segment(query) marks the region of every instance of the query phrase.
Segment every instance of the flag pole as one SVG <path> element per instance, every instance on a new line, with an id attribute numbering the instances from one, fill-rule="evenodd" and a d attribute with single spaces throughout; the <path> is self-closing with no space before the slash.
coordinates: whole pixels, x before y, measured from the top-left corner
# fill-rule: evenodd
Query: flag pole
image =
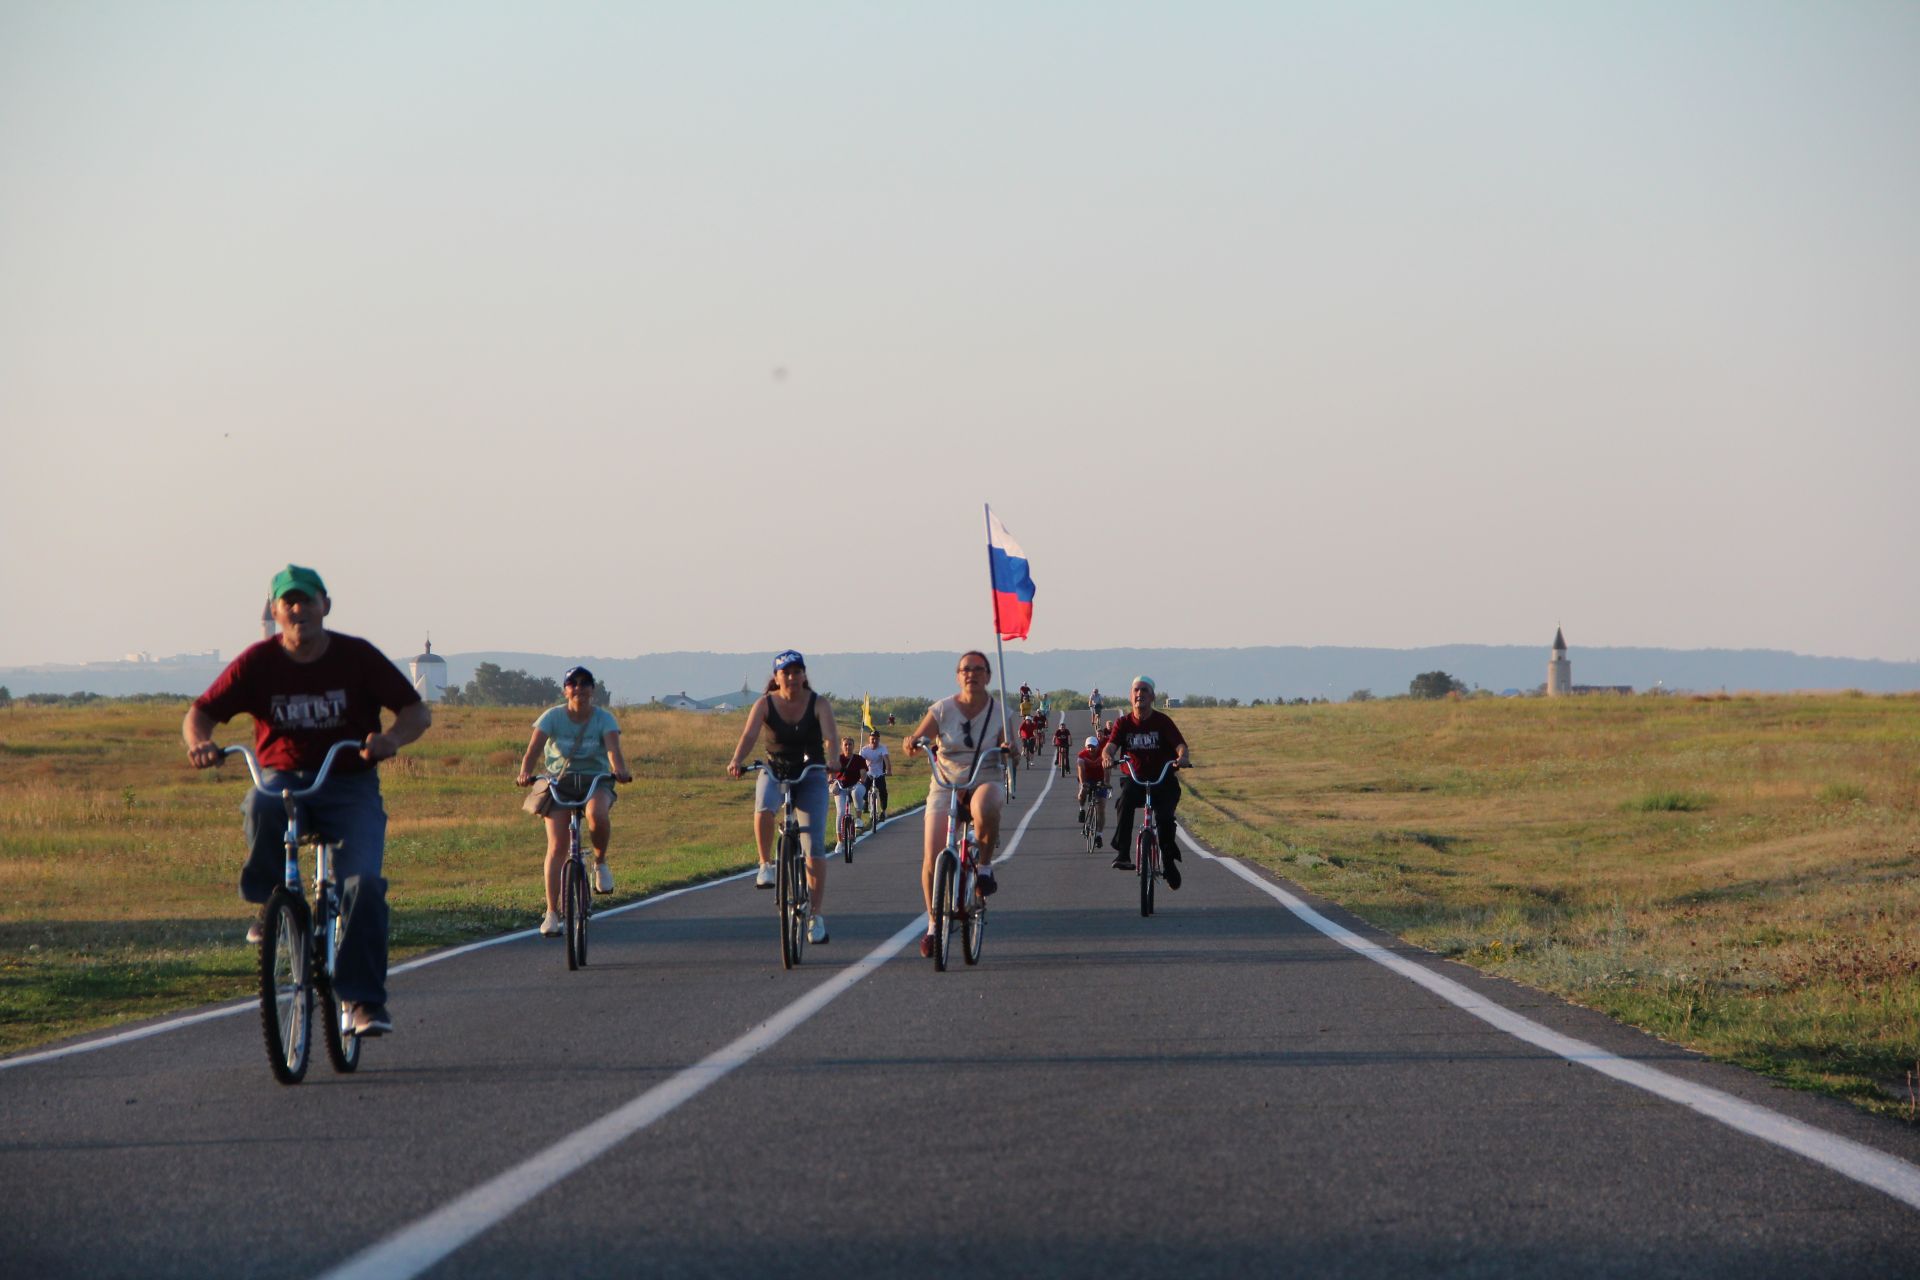
<path id="1" fill-rule="evenodd" d="M 1002 713 L 1002 732 L 1011 745 L 1012 741 L 1007 725 L 1006 677 L 1004 651 L 998 595 L 993 582 L 992 540 L 990 504 L 982 504 L 988 537 L 989 585 L 993 606 L 994 628 L 1000 685 L 1000 709 Z M 1006 764 L 1008 791 L 1008 799 L 1015 799 L 1015 780 L 1017 773 L 1017 761 L 1011 760 L 1009 752 L 1002 752 Z"/>

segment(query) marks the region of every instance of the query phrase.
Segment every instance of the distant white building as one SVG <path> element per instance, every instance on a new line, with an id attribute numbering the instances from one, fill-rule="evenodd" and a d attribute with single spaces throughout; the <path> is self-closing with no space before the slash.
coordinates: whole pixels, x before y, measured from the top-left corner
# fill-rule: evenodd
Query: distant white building
<path id="1" fill-rule="evenodd" d="M 1546 694 L 1551 697 L 1566 696 L 1572 693 L 1571 669 L 1562 629 L 1557 626 L 1553 644 L 1552 655 L 1547 668 Z"/>
<path id="2" fill-rule="evenodd" d="M 448 682 L 446 661 L 432 652 L 430 638 L 425 643 L 424 651 L 410 660 L 409 667 L 413 686 L 423 699 L 430 703 L 440 701 L 445 697 Z"/>

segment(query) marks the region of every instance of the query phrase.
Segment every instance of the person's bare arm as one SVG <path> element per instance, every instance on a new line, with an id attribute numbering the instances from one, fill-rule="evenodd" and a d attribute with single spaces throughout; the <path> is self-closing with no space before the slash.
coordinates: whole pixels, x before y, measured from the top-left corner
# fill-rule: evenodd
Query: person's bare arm
<path id="1" fill-rule="evenodd" d="M 746 756 L 758 739 L 764 726 L 767 695 L 761 695 L 751 707 L 742 734 L 727 768 L 728 776 L 736 778 L 741 776 Z"/>
<path id="2" fill-rule="evenodd" d="M 631 783 L 633 779 L 626 762 L 621 746 L 621 736 L 619 730 L 609 730 L 603 736 L 603 742 L 612 765 L 616 780 L 622 784 Z"/>
<path id="3" fill-rule="evenodd" d="M 400 748 L 417 740 L 431 726 L 431 712 L 427 703 L 423 699 L 403 707 L 396 713 L 393 725 L 386 731 L 369 734 L 360 753 L 369 762 L 377 762 L 394 756 Z"/>
<path id="4" fill-rule="evenodd" d="M 187 748 L 190 761 L 195 768 L 205 768 L 218 764 L 223 757 L 221 749 L 211 741 L 211 736 L 218 723 L 197 704 L 190 706 L 182 724 L 182 736 Z"/>
<path id="5" fill-rule="evenodd" d="M 530 786 L 534 780 L 534 764 L 544 750 L 549 736 L 536 727 L 532 732 L 529 743 L 516 776 L 516 786 Z"/>

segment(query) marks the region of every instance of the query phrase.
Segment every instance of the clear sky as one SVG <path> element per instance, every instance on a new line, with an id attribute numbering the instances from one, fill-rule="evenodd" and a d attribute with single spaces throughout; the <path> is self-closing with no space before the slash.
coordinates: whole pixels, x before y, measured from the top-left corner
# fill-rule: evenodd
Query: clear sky
<path id="1" fill-rule="evenodd" d="M 1528 643 L 1730 646 L 1902 660 L 1920 655 L 1920 6 L 1912 3 L 746 3 L 0 3 L 0 665 L 237 648 L 252 638 L 270 575 L 288 559 L 320 568 L 335 595 L 334 625 L 408 654 L 430 629 L 437 647 L 628 655 L 665 649 L 951 649 L 988 640 L 982 501 L 991 501 L 1034 560 L 1035 646 Z"/>

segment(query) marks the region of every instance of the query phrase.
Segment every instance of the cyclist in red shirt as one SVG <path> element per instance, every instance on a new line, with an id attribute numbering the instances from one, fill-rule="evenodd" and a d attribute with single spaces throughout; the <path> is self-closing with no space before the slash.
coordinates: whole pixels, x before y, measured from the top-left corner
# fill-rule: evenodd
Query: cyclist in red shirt
<path id="1" fill-rule="evenodd" d="M 1034 720 L 1030 715 L 1022 719 L 1019 730 L 1023 755 L 1029 758 L 1033 755 L 1035 747 L 1035 733 Z"/>
<path id="2" fill-rule="evenodd" d="M 1064 771 L 1068 762 L 1071 735 L 1063 719 L 1062 723 L 1056 730 L 1053 736 L 1053 742 L 1056 749 L 1056 764 Z"/>
<path id="3" fill-rule="evenodd" d="M 832 788 L 838 797 L 840 809 L 835 818 L 835 831 L 839 830 L 841 820 L 850 806 L 856 812 L 863 803 L 869 762 L 855 750 L 854 739 L 849 736 L 841 738 L 841 753 L 831 773 Z M 840 851 L 844 857 L 846 850 L 842 847 Z"/>
<path id="4" fill-rule="evenodd" d="M 1148 676 L 1135 678 L 1130 691 L 1131 712 L 1116 719 L 1103 748 L 1103 764 L 1113 767 L 1121 753 L 1130 757 L 1134 773 L 1147 784 L 1157 778 L 1170 760 L 1180 769 L 1188 765 L 1188 745 L 1175 724 L 1166 714 L 1154 710 L 1155 684 Z M 1151 792 L 1167 887 L 1177 890 L 1181 884 L 1175 814 L 1180 795 L 1178 777 L 1171 773 Z M 1144 801 L 1149 787 L 1128 778 L 1123 770 L 1120 781 L 1121 793 L 1116 809 L 1115 858 L 1112 865 L 1117 869 L 1134 870 L 1130 847 L 1134 810 Z"/>
<path id="5" fill-rule="evenodd" d="M 386 1003 L 389 919 L 383 866 L 387 819 L 375 766 L 421 736 L 431 724 L 431 711 L 407 678 L 376 647 L 364 639 L 326 629 L 331 599 L 316 570 L 290 564 L 272 580 L 270 608 L 279 633 L 242 651 L 188 710 L 181 728 L 191 764 L 198 769 L 218 765 L 223 757 L 211 736 L 218 726 L 244 712 L 253 718 L 256 754 L 270 786 L 305 788 L 334 742 L 349 738 L 364 742 L 360 751 L 339 756 L 326 786 L 304 804 L 316 832 L 341 842 L 335 869 L 345 908 L 334 989 L 353 1006 L 355 1034 L 373 1037 L 393 1030 Z M 240 894 L 249 903 L 264 904 L 282 877 L 286 812 L 282 801 L 253 788 L 242 805 L 249 855 L 240 877 Z M 381 710 L 393 712 L 393 724 L 382 730 Z M 257 921 L 247 940 L 259 941 Z"/>
<path id="6" fill-rule="evenodd" d="M 1104 831 L 1105 799 L 1109 792 L 1108 781 L 1108 770 L 1102 760 L 1099 737 L 1089 736 L 1077 757 L 1077 771 L 1079 782 L 1078 800 L 1082 821 L 1086 821 L 1086 811 L 1091 807 L 1094 830 L 1094 848 L 1102 848 L 1102 836 Z"/>

